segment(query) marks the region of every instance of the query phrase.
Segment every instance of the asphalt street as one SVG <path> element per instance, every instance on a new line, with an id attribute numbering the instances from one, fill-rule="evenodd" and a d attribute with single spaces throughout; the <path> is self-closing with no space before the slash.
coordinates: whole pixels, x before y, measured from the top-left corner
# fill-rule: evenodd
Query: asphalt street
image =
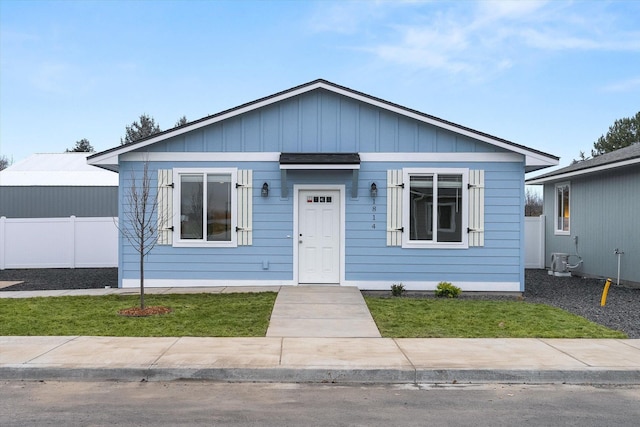
<path id="1" fill-rule="evenodd" d="M 513 426 L 517 425 L 594 427 L 599 426 L 636 427 L 640 418 L 640 387 L 603 387 L 556 385 L 533 386 L 529 385 L 459 385 L 437 386 L 406 385 L 398 386 L 348 386 L 309 384 L 231 384 L 192 381 L 188 382 L 4 382 L 0 382 L 0 424 L 4 427 L 43 425 L 88 426 L 167 426 L 171 425 L 210 426 L 242 425 L 247 426 L 435 426 Z"/>

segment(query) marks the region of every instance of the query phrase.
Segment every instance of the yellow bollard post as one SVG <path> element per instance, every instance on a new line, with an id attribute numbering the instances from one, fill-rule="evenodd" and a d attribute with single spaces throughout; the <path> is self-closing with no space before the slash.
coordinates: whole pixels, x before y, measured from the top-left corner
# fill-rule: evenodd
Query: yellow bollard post
<path id="1" fill-rule="evenodd" d="M 605 284 L 601 300 L 601 306 L 605 306 L 608 292 L 611 284 L 611 280 L 612 279 L 608 278 L 605 283 Z"/>

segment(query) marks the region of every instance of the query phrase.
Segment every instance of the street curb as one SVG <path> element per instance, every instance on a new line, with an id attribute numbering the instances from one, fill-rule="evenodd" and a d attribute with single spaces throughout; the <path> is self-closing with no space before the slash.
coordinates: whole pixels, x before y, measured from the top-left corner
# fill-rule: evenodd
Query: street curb
<path id="1" fill-rule="evenodd" d="M 283 368 L 111 368 L 104 367 L 86 368 L 31 367 L 19 366 L 0 366 L 0 380 L 19 381 L 121 381 L 125 382 L 194 380 L 224 382 L 316 383 L 359 384 L 462 384 L 467 383 L 526 384 L 571 384 L 580 385 L 593 384 L 640 385 L 640 370 L 585 369 L 581 370 L 513 370 L 479 369 L 361 369 L 303 368 L 299 369 Z"/>

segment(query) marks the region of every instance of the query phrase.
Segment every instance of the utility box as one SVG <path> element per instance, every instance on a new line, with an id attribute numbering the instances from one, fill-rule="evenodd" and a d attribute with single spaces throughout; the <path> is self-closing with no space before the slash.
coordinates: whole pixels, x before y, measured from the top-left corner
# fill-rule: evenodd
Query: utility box
<path id="1" fill-rule="evenodd" d="M 548 272 L 549 275 L 553 275 L 559 277 L 570 277 L 571 273 L 568 269 L 568 262 L 569 254 L 565 253 L 551 253 L 551 268 Z"/>

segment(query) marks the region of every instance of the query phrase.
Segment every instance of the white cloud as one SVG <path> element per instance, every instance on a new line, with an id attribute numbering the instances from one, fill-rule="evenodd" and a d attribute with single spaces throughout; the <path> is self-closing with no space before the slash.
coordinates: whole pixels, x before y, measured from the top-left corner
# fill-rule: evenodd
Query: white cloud
<path id="1" fill-rule="evenodd" d="M 612 83 L 607 85 L 603 87 L 603 91 L 608 92 L 623 92 L 640 91 L 640 76 L 637 77 Z"/>
<path id="2" fill-rule="evenodd" d="M 444 2 L 350 2 L 334 4 L 323 13 L 322 26 L 315 27 L 319 31 L 348 32 L 360 40 L 350 43 L 386 62 L 419 69 L 441 70 L 448 73 L 463 74 L 482 80 L 515 66 L 522 57 L 560 51 L 640 51 L 640 33 L 624 11 L 626 7 L 637 10 L 636 4 L 613 5 L 610 10 L 605 2 L 585 3 L 538 1 Z"/>

